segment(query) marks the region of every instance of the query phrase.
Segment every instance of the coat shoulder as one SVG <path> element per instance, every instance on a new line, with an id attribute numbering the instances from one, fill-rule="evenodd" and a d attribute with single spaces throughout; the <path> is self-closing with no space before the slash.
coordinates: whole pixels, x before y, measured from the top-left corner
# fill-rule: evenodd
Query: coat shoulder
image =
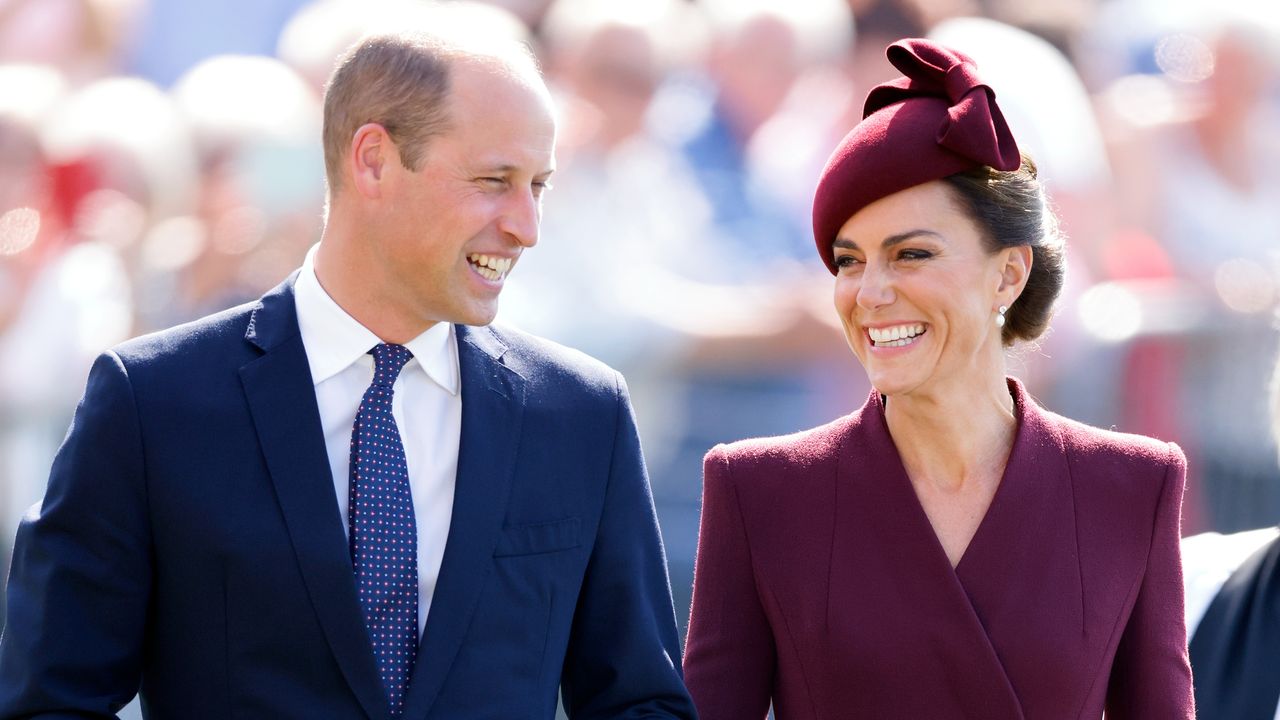
<path id="1" fill-rule="evenodd" d="M 1135 468 L 1148 468 L 1163 473 L 1171 465 L 1185 465 L 1185 457 L 1182 451 L 1176 444 L 1141 435 L 1096 427 L 1051 413 L 1046 413 L 1050 422 L 1058 427 L 1066 450 L 1078 463 L 1122 464 Z"/>
<path id="2" fill-rule="evenodd" d="M 1087 506 L 1097 505 L 1111 509 L 1096 511 L 1104 514 L 1132 512 L 1139 508 L 1153 508 L 1161 503 L 1160 498 L 1170 492 L 1180 498 L 1185 475 L 1186 459 L 1181 449 L 1175 444 L 1140 435 L 1099 428 L 1046 412 L 1046 423 L 1055 428 L 1062 441 L 1078 501 Z"/>
<path id="3" fill-rule="evenodd" d="M 768 482 L 772 479 L 790 481 L 822 472 L 826 468 L 834 468 L 839 456 L 839 449 L 844 439 L 853 429 L 856 423 L 855 416 L 844 416 L 821 426 L 786 435 L 745 439 L 715 446 L 707 453 L 704 463 L 708 466 L 720 463 L 741 483 Z"/>
<path id="4" fill-rule="evenodd" d="M 235 347 L 243 348 L 247 357 L 251 347 L 247 339 L 255 310 L 261 306 L 261 302 L 255 300 L 185 323 L 130 339 L 112 348 L 128 369 L 156 366 L 184 366 L 190 369 L 193 364 L 204 365 L 217 358 L 229 357 L 228 350 Z"/>
<path id="5" fill-rule="evenodd" d="M 501 354 L 501 361 L 529 382 L 534 390 L 543 389 L 558 391 L 579 390 L 594 395 L 615 396 L 622 382 L 620 373 L 603 362 L 581 351 L 509 326 L 492 325 L 481 328 L 467 328 L 466 335 L 467 339 L 478 344 L 496 342 Z"/>

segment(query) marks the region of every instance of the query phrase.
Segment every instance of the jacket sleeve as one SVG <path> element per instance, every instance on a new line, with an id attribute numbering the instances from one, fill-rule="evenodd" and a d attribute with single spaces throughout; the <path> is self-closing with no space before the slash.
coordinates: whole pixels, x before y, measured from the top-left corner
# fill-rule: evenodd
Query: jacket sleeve
<path id="1" fill-rule="evenodd" d="M 129 378 L 118 356 L 108 353 L 98 357 L 90 372 L 86 391 L 53 464 L 44 500 L 24 517 L 17 532 L 8 591 L 7 625 L 0 641 L 0 718 L 110 718 L 135 695 L 139 687 L 147 608 L 151 586 L 150 546 L 139 422 Z"/>
<path id="2" fill-rule="evenodd" d="M 1177 446 L 1169 445 L 1169 460 L 1156 512 L 1146 569 L 1133 610 L 1119 643 L 1108 688 L 1106 716 L 1110 720 L 1192 720 L 1195 714 L 1185 627 L 1183 580 L 1180 550 L 1180 519 L 1186 468 L 1185 457 Z"/>
<path id="3" fill-rule="evenodd" d="M 562 675 L 562 697 L 567 714 L 572 719 L 675 718 L 695 720 L 697 716 L 682 680 L 678 635 L 663 546 L 635 423 L 625 384 L 616 374 L 616 426 L 610 473 L 599 526 L 580 592 Z"/>
<path id="4" fill-rule="evenodd" d="M 690 621 L 685 660 L 687 684 L 703 720 L 760 720 L 768 715 L 776 654 L 771 630 L 757 592 L 745 526 L 723 446 L 709 452 L 704 462 L 703 500 Z"/>

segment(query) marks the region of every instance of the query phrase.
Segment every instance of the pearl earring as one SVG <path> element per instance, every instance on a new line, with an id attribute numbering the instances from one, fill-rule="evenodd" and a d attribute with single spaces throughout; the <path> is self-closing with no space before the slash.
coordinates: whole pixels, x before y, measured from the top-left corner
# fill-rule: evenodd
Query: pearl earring
<path id="1" fill-rule="evenodd" d="M 998 328 L 1003 328 L 1006 322 L 1006 318 L 1007 306 L 1002 305 L 998 309 L 995 319 L 995 323 Z"/>

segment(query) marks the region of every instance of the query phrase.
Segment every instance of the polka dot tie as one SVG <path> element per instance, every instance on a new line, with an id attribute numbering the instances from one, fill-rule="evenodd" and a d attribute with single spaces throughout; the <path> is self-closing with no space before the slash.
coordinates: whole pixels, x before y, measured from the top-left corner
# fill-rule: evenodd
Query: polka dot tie
<path id="1" fill-rule="evenodd" d="M 417 533 L 405 455 L 399 431 L 392 414 L 393 383 L 412 354 L 401 345 L 379 344 L 370 351 L 375 361 L 374 377 L 359 406 L 351 438 L 349 498 L 350 544 L 359 597 L 393 718 L 400 716 L 417 649 L 418 608 Z"/>

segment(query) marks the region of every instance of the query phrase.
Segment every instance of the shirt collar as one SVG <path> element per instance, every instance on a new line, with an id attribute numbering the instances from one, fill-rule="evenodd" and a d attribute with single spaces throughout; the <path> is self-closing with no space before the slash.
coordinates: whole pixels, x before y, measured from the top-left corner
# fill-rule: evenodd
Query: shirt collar
<path id="1" fill-rule="evenodd" d="M 334 301 L 320 284 L 314 270 L 314 258 L 318 244 L 309 249 L 295 283 L 295 299 L 300 331 L 315 385 L 341 372 L 364 356 L 381 341 L 376 335 L 353 318 Z M 458 395 L 459 378 L 456 337 L 452 323 L 438 322 L 404 345 L 414 355 L 409 365 L 417 365 L 434 382 L 452 395 Z"/>

